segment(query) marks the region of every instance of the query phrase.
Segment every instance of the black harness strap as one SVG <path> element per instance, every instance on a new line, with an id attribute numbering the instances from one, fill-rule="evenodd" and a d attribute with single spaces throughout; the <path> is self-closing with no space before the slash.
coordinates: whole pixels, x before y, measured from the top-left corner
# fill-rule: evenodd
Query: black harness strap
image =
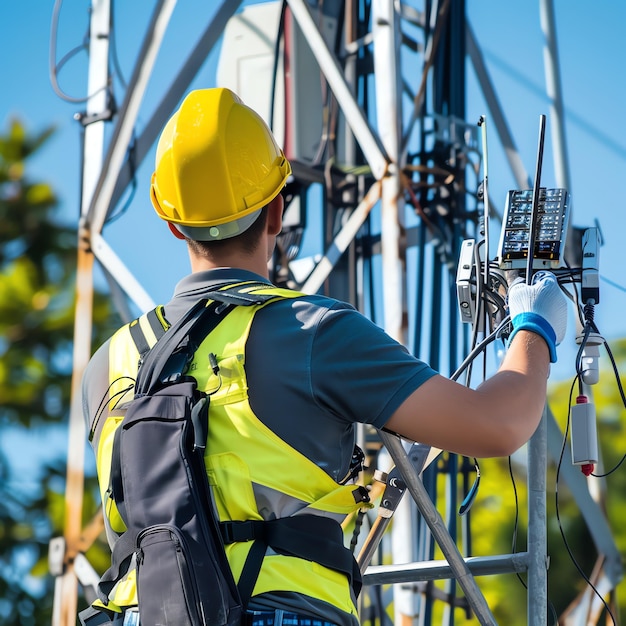
<path id="1" fill-rule="evenodd" d="M 147 313 L 147 319 L 153 332 L 154 332 L 157 341 L 159 340 L 170 326 L 164 316 L 164 309 L 163 305 L 160 305 Z"/>
<path id="2" fill-rule="evenodd" d="M 247 607 L 252 596 L 253 591 L 261 569 L 263 561 L 267 551 L 267 545 L 264 541 L 256 540 L 252 545 L 245 562 L 237 586 L 242 604 L 242 606 Z"/>
<path id="3" fill-rule="evenodd" d="M 150 350 L 150 346 L 147 341 L 138 319 L 137 319 L 130 323 L 129 328 L 130 333 L 132 338 L 139 353 L 140 357 L 140 362 L 142 361 L 144 356 Z"/>
<path id="4" fill-rule="evenodd" d="M 347 576 L 356 596 L 359 594 L 362 584 L 360 571 L 351 551 L 343 545 L 343 532 L 340 525 L 334 519 L 308 514 L 266 521 L 260 520 L 220 522 L 220 527 L 225 544 L 246 541 L 254 541 L 245 563 L 238 585 L 244 603 L 249 600 L 259 573 L 268 546 L 278 553 L 304 559 L 343 573 Z M 244 591 L 249 594 L 244 597 Z"/>

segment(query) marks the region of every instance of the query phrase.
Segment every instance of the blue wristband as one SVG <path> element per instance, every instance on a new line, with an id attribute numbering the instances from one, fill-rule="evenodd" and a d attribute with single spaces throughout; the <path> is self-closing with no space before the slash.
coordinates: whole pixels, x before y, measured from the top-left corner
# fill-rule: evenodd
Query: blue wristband
<path id="1" fill-rule="evenodd" d="M 546 342 L 548 346 L 550 355 L 550 362 L 554 364 L 557 360 L 556 349 L 556 335 L 554 330 L 550 324 L 541 315 L 531 312 L 525 312 L 517 314 L 513 319 L 512 324 L 514 329 L 509 338 L 509 344 L 518 331 L 525 330 L 532 332 L 541 336 Z"/>

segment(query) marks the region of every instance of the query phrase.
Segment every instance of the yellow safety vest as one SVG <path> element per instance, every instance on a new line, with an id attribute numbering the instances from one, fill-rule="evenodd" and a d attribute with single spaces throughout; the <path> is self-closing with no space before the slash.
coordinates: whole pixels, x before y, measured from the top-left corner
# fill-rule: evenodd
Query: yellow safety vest
<path id="1" fill-rule="evenodd" d="M 198 388 L 210 395 L 209 430 L 205 463 L 221 521 L 263 520 L 262 512 L 257 509 L 257 501 L 268 503 L 269 514 L 276 519 L 306 513 L 339 519 L 369 504 L 363 498 L 363 491 L 352 485 L 339 485 L 321 468 L 289 445 L 259 420 L 250 407 L 245 370 L 245 347 L 254 316 L 259 309 L 279 299 L 303 296 L 295 292 L 254 283 L 254 293 L 273 297 L 259 304 L 235 307 L 205 339 L 196 352 L 188 373 L 198 381 Z M 357 615 L 346 575 L 312 561 L 270 552 L 265 556 L 252 596 L 269 592 L 295 592 L 326 602 L 351 615 Z M 128 387 L 128 378 L 136 375 L 139 353 L 131 336 L 129 324 L 112 336 L 109 353 L 109 376 L 112 398 Z M 125 529 L 114 502 L 107 495 L 114 432 L 124 416 L 112 412 L 103 426 L 96 450 L 98 473 L 105 513 L 112 529 L 121 534 Z M 226 552 L 235 580 L 239 579 L 252 541 L 227 544 Z M 120 607 L 136 604 L 134 575 L 132 571 L 118 586 L 112 602 Z M 149 346 L 157 341 L 145 315 L 134 322 L 140 324 Z M 209 352 L 217 356 L 218 371 L 215 375 L 208 358 Z M 123 400 L 132 400 L 132 390 Z"/>

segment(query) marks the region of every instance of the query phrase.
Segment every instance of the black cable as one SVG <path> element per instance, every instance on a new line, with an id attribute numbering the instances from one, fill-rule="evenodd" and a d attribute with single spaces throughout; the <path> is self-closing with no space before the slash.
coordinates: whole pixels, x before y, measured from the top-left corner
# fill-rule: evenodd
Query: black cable
<path id="1" fill-rule="evenodd" d="M 561 283 L 566 281 L 575 286 L 575 279 L 577 276 L 580 280 L 582 274 L 582 270 L 574 268 L 575 269 L 570 268 L 566 261 L 567 270 L 554 270 L 554 273 L 557 277 L 557 282 L 563 294 L 574 303 L 575 307 L 581 326 L 584 326 L 585 322 L 582 309 L 580 305 L 578 290 L 574 287 L 573 294 L 563 287 L 565 286 Z"/>
<path id="2" fill-rule="evenodd" d="M 138 183 L 136 178 L 134 174 L 130 182 L 131 188 L 128 196 L 123 206 L 115 213 L 113 213 L 106 219 L 105 224 L 108 225 L 115 221 L 119 218 L 126 213 L 132 202 L 136 194 Z"/>
<path id="3" fill-rule="evenodd" d="M 579 395 L 583 395 L 583 390 L 582 386 L 583 382 L 582 375 L 582 364 L 583 352 L 585 348 L 588 341 L 591 330 L 591 324 L 586 323 L 583 330 L 583 336 L 579 346 L 575 361 L 576 373 L 576 378 L 578 379 L 579 387 Z"/>
<path id="4" fill-rule="evenodd" d="M 127 83 L 122 72 L 117 50 L 117 38 L 116 36 L 114 15 L 115 11 L 115 2 L 112 0 L 110 6 L 110 21 L 111 25 L 109 42 L 110 40 L 110 54 L 116 74 L 123 88 L 127 89 Z"/>
<path id="5" fill-rule="evenodd" d="M 127 159 L 131 178 L 130 183 L 131 186 L 129 194 L 123 206 L 116 212 L 109 215 L 105 222 L 106 226 L 110 224 L 126 213 L 134 198 L 137 190 L 138 184 L 136 173 L 136 160 L 135 155 L 136 141 L 134 129 L 132 139 L 128 149 L 128 157 Z"/>
<path id="6" fill-rule="evenodd" d="M 624 454 L 619 462 L 610 470 L 602 474 L 591 473 L 591 477 L 592 476 L 596 478 L 603 478 L 608 476 L 617 470 L 622 464 L 626 459 L 626 454 Z"/>
<path id="7" fill-rule="evenodd" d="M 485 243 L 484 239 L 476 243 L 474 251 L 474 262 L 476 266 L 476 301 L 477 305 L 475 313 L 475 319 L 472 328 L 472 332 L 470 344 L 470 351 L 475 349 L 479 331 L 482 329 L 485 336 L 487 335 L 486 328 L 486 302 L 483 297 L 486 287 L 483 280 L 483 275 L 480 266 L 480 249 Z M 473 359 L 468 364 L 466 375 L 466 386 L 470 385 L 472 373 Z M 484 321 L 484 327 L 480 327 Z M 486 357 L 483 363 L 485 366 Z"/>
<path id="8" fill-rule="evenodd" d="M 623 406 L 626 408 L 626 395 L 623 388 L 615 359 L 613 354 L 607 342 L 603 340 L 603 344 L 606 350 L 613 369 Z M 613 473 L 623 464 L 626 459 L 626 454 L 624 454 L 619 462 L 610 470 L 602 474 L 598 474 L 592 473 L 591 475 L 597 478 L 603 478 Z"/>
<path id="9" fill-rule="evenodd" d="M 57 96 L 68 102 L 75 103 L 83 103 L 87 101 L 96 94 L 107 89 L 107 87 L 102 87 L 92 94 L 79 98 L 70 96 L 63 91 L 59 85 L 58 80 L 58 72 L 62 67 L 68 61 L 79 52 L 87 48 L 89 40 L 89 34 L 87 34 L 82 44 L 72 49 L 57 64 L 56 60 L 58 29 L 59 17 L 63 0 L 55 0 L 51 22 L 51 28 L 49 50 L 49 76 L 52 87 Z"/>
<path id="10" fill-rule="evenodd" d="M 626 395 L 622 385 L 620 376 L 614 356 L 607 342 L 603 340 L 603 344 L 606 350 L 614 372 L 616 379 L 616 381 L 620 395 L 623 405 L 626 409 Z"/>
<path id="11" fill-rule="evenodd" d="M 518 495 L 512 464 L 511 455 L 508 458 L 508 463 L 509 473 L 514 493 L 515 505 L 515 517 L 511 552 L 515 555 L 517 548 L 517 539 L 519 519 L 519 504 Z M 554 620 L 553 624 L 558 626 L 558 616 L 552 602 L 548 600 L 548 608 Z M 528 587 L 526 583 L 518 572 L 516 572 L 516 576 L 526 591 Z"/>
<path id="12" fill-rule="evenodd" d="M 591 331 L 599 332 L 594 320 L 594 306 L 591 300 L 584 305 L 584 313 L 585 323 L 583 335 L 576 359 L 576 367 L 577 377 L 579 381 L 579 394 L 582 395 L 582 355 L 584 348 L 588 341 Z M 617 366 L 614 356 L 607 342 L 603 341 L 606 350 L 613 369 L 623 406 L 626 408 L 626 398 Z M 626 453 L 621 460 L 610 470 L 603 474 L 591 474 L 595 477 L 605 477 L 617 470 L 626 459 Z"/>
<path id="13" fill-rule="evenodd" d="M 475 347 L 452 375 L 450 379 L 456 381 L 458 378 L 468 366 L 475 357 L 491 343 L 495 340 L 499 338 L 500 334 L 503 329 L 509 322 L 510 318 L 507 316 L 486 338 Z"/>
<path id="14" fill-rule="evenodd" d="M 123 398 L 126 393 L 134 388 L 136 380 L 129 376 L 123 376 L 116 379 L 110 383 L 100 401 L 95 413 L 95 418 L 91 426 L 89 436 L 90 442 L 93 437 L 94 433 L 107 405 L 114 400 L 117 401 L 111 406 L 111 410 L 117 409 L 118 402 Z M 120 390 L 111 396 L 108 395 L 114 384 L 126 379 L 132 381 L 132 384 L 125 388 Z"/>
<path id="15" fill-rule="evenodd" d="M 513 555 L 517 550 L 517 539 L 519 523 L 519 502 L 517 489 L 512 464 L 511 455 L 508 458 L 508 468 L 514 495 L 515 509 L 515 515 L 513 531 L 512 545 L 511 549 Z M 517 577 L 525 589 L 527 589 L 527 584 L 522 578 L 519 572 L 515 572 Z"/>
<path id="16" fill-rule="evenodd" d="M 356 512 L 355 519 L 355 523 L 352 535 L 349 548 L 353 555 L 355 553 L 356 549 L 365 514 L 365 509 L 360 509 Z"/>
<path id="17" fill-rule="evenodd" d="M 555 609 L 554 605 L 549 600 L 548 605 L 548 607 L 552 616 L 554 620 L 553 622 L 553 626 L 558 626 L 559 623 L 558 616 Z"/>
<path id="18" fill-rule="evenodd" d="M 287 0 L 283 0 L 281 6 L 281 10 L 278 23 L 278 29 L 274 51 L 274 59 L 271 82 L 272 88 L 270 99 L 270 103 L 268 124 L 270 129 L 274 130 L 273 124 L 275 105 L 275 90 L 278 74 L 279 58 L 281 46 L 281 41 L 284 35 L 285 15 L 287 7 Z M 285 127 L 285 137 L 287 133 L 287 129 Z"/>

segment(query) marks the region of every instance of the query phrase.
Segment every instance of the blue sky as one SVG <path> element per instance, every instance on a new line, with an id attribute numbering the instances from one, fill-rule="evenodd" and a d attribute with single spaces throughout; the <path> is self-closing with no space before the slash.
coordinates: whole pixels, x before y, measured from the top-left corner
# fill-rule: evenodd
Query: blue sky
<path id="1" fill-rule="evenodd" d="M 573 203 L 573 223 L 579 226 L 592 226 L 597 218 L 605 240 L 600 256 L 602 276 L 613 283 L 625 285 L 622 253 L 625 221 L 621 184 L 626 178 L 626 84 L 623 67 L 626 47 L 621 31 L 626 19 L 626 4 L 615 0 L 603 3 L 555 2 L 561 74 L 566 113 L 566 131 Z M 17 115 L 34 132 L 54 123 L 58 131 L 30 166 L 30 175 L 50 182 L 60 196 L 62 217 L 75 224 L 79 209 L 81 137 L 79 126 L 72 116 L 85 105 L 65 102 L 53 93 L 48 74 L 50 31 L 53 1 L 31 0 L 27 2 L 3 3 L 0 7 L 0 42 L 2 89 L 0 97 L 0 121 L 5 129 L 10 118 Z M 480 46 L 510 128 L 527 170 L 532 177 L 536 156 L 539 115 L 550 113 L 545 89 L 543 47 L 538 0 L 467 0 L 467 15 Z M 153 158 L 150 154 L 138 173 L 138 190 L 127 214 L 104 231 L 107 240 L 156 302 L 167 301 L 175 284 L 188 270 L 185 253 L 154 214 L 149 202 L 148 187 Z M 137 124 L 144 124 L 207 24 L 217 3 L 204 0 L 187 0 L 177 4 Z M 115 0 L 116 46 L 122 71 L 128 79 L 155 2 L 123 2 Z M 60 14 L 57 60 L 84 40 L 89 24 L 89 0 L 64 0 Z M 606 282 L 601 283 L 601 302 L 596 311 L 597 324 L 608 340 L 626 335 L 624 316 L 619 313 L 626 303 L 626 292 Z M 502 210 L 507 189 L 517 188 L 498 142 L 494 125 L 489 125 L 489 182 L 496 209 Z M 64 90 L 75 97 L 86 95 L 87 57 L 84 51 L 65 65 L 58 78 Z M 468 72 L 467 120 L 474 121 L 488 112 L 471 68 Z M 542 184 L 554 187 L 550 125 L 548 117 Z M 558 371 L 569 377 L 575 346 L 571 327 L 566 345 L 562 346 Z M 215 85 L 216 49 L 194 82 L 194 87 Z M 120 102 L 123 96 L 118 86 L 117 95 Z"/>

